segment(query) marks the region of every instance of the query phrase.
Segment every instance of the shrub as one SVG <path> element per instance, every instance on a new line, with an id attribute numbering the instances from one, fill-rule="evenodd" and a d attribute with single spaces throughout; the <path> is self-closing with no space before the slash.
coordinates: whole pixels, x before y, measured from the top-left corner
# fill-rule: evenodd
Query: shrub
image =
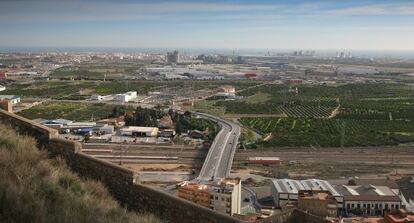
<path id="1" fill-rule="evenodd" d="M 158 219 L 150 215 L 138 214 L 127 211 L 118 204 L 109 194 L 107 190 L 98 182 L 89 180 L 83 181 L 66 167 L 63 161 L 59 159 L 49 160 L 45 151 L 40 151 L 36 148 L 34 139 L 24 136 L 19 136 L 7 126 L 0 123 L 0 222 L 99 222 L 159 222 Z"/>

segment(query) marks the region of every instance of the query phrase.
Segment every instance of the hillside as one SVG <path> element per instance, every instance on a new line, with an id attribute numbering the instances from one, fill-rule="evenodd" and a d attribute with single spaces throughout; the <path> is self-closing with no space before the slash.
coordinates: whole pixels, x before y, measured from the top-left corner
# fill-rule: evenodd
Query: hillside
<path id="1" fill-rule="evenodd" d="M 0 222 L 57 222 L 61 223 L 70 222 L 128 222 L 148 223 L 159 222 L 158 219 L 150 215 L 141 215 L 129 212 L 124 209 L 110 196 L 108 192 L 99 182 L 87 180 L 82 180 L 76 175 L 69 170 L 62 160 L 56 159 L 48 159 L 47 155 L 45 151 L 40 151 L 36 148 L 34 139 L 24 136 L 20 136 L 7 125 L 0 124 Z"/>

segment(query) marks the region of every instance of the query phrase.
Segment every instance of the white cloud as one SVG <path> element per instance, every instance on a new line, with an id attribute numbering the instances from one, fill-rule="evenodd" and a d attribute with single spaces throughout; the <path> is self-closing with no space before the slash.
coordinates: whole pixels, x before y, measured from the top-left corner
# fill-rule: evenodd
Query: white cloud
<path id="1" fill-rule="evenodd" d="M 412 3 L 405 4 L 399 3 L 395 3 L 393 4 L 375 4 L 363 6 L 345 8 L 328 11 L 328 14 L 335 15 L 363 15 L 367 16 L 380 15 L 414 15 L 414 4 Z"/>
<path id="2" fill-rule="evenodd" d="M 319 2 L 296 4 L 284 4 L 236 3 L 214 3 L 196 2 L 188 3 L 167 1 L 169 2 L 151 2 L 147 3 L 133 2 L 81 1 L 77 0 L 67 1 L 53 0 L 33 1 L 29 0 L 9 1 L 0 1 L 0 23 L 27 22 L 54 22 L 103 21 L 148 20 L 186 20 L 190 19 L 203 20 L 213 20 L 222 19 L 226 20 L 241 19 L 250 19 L 259 21 L 270 20 L 276 20 L 282 17 L 296 16 L 300 17 L 343 16 L 364 15 L 368 16 L 377 15 L 414 15 L 414 3 L 403 3 L 373 4 L 361 6 L 330 9 L 330 7 L 335 7 L 335 3 Z"/>
<path id="3" fill-rule="evenodd" d="M 26 22 L 64 22 L 97 21 L 102 22 L 106 21 L 145 20 L 186 20 L 190 19 L 203 20 L 217 20 L 221 19 L 228 20 L 246 19 L 255 20 L 270 20 L 279 19 L 283 16 L 295 15 L 302 16 L 311 14 L 315 11 L 319 10 L 321 6 L 317 3 L 309 3 L 296 5 L 278 4 L 242 3 L 238 4 L 234 3 L 207 3 L 195 2 L 191 3 L 175 2 L 157 2 L 149 3 L 123 2 L 117 3 L 113 2 L 67 1 L 51 1 L 46 0 L 40 1 L 21 0 L 17 1 L 0 1 L 0 23 L 15 22 L 23 23 Z"/>

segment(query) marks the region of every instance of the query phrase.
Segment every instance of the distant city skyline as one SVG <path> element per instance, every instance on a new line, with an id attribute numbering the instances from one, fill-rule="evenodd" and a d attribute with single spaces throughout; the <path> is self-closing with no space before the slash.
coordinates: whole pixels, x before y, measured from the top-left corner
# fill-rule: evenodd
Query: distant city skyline
<path id="1" fill-rule="evenodd" d="M 414 2 L 401 0 L 388 1 L 382 0 L 317 1 L 301 0 L 285 0 L 273 1 L 267 0 L 249 1 L 245 0 L 235 1 L 161 1 L 103 0 L 72 1 L 32 0 L 0 0 L 0 47 L 96 47 L 129 48 L 189 48 L 240 49 L 311 49 L 332 50 L 336 49 L 353 50 L 414 50 Z"/>

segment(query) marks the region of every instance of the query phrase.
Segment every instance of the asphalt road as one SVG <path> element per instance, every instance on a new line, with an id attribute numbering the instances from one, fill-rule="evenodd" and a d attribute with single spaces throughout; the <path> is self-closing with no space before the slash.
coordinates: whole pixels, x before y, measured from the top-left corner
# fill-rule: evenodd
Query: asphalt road
<path id="1" fill-rule="evenodd" d="M 221 129 L 215 138 L 210 148 L 201 170 L 199 176 L 196 180 L 205 181 L 215 179 L 219 179 L 224 178 L 228 176 L 230 172 L 233 160 L 234 155 L 237 148 L 238 139 L 240 135 L 240 127 L 236 124 L 219 118 L 208 114 L 194 112 L 198 116 L 212 120 L 218 123 L 221 127 Z"/>

